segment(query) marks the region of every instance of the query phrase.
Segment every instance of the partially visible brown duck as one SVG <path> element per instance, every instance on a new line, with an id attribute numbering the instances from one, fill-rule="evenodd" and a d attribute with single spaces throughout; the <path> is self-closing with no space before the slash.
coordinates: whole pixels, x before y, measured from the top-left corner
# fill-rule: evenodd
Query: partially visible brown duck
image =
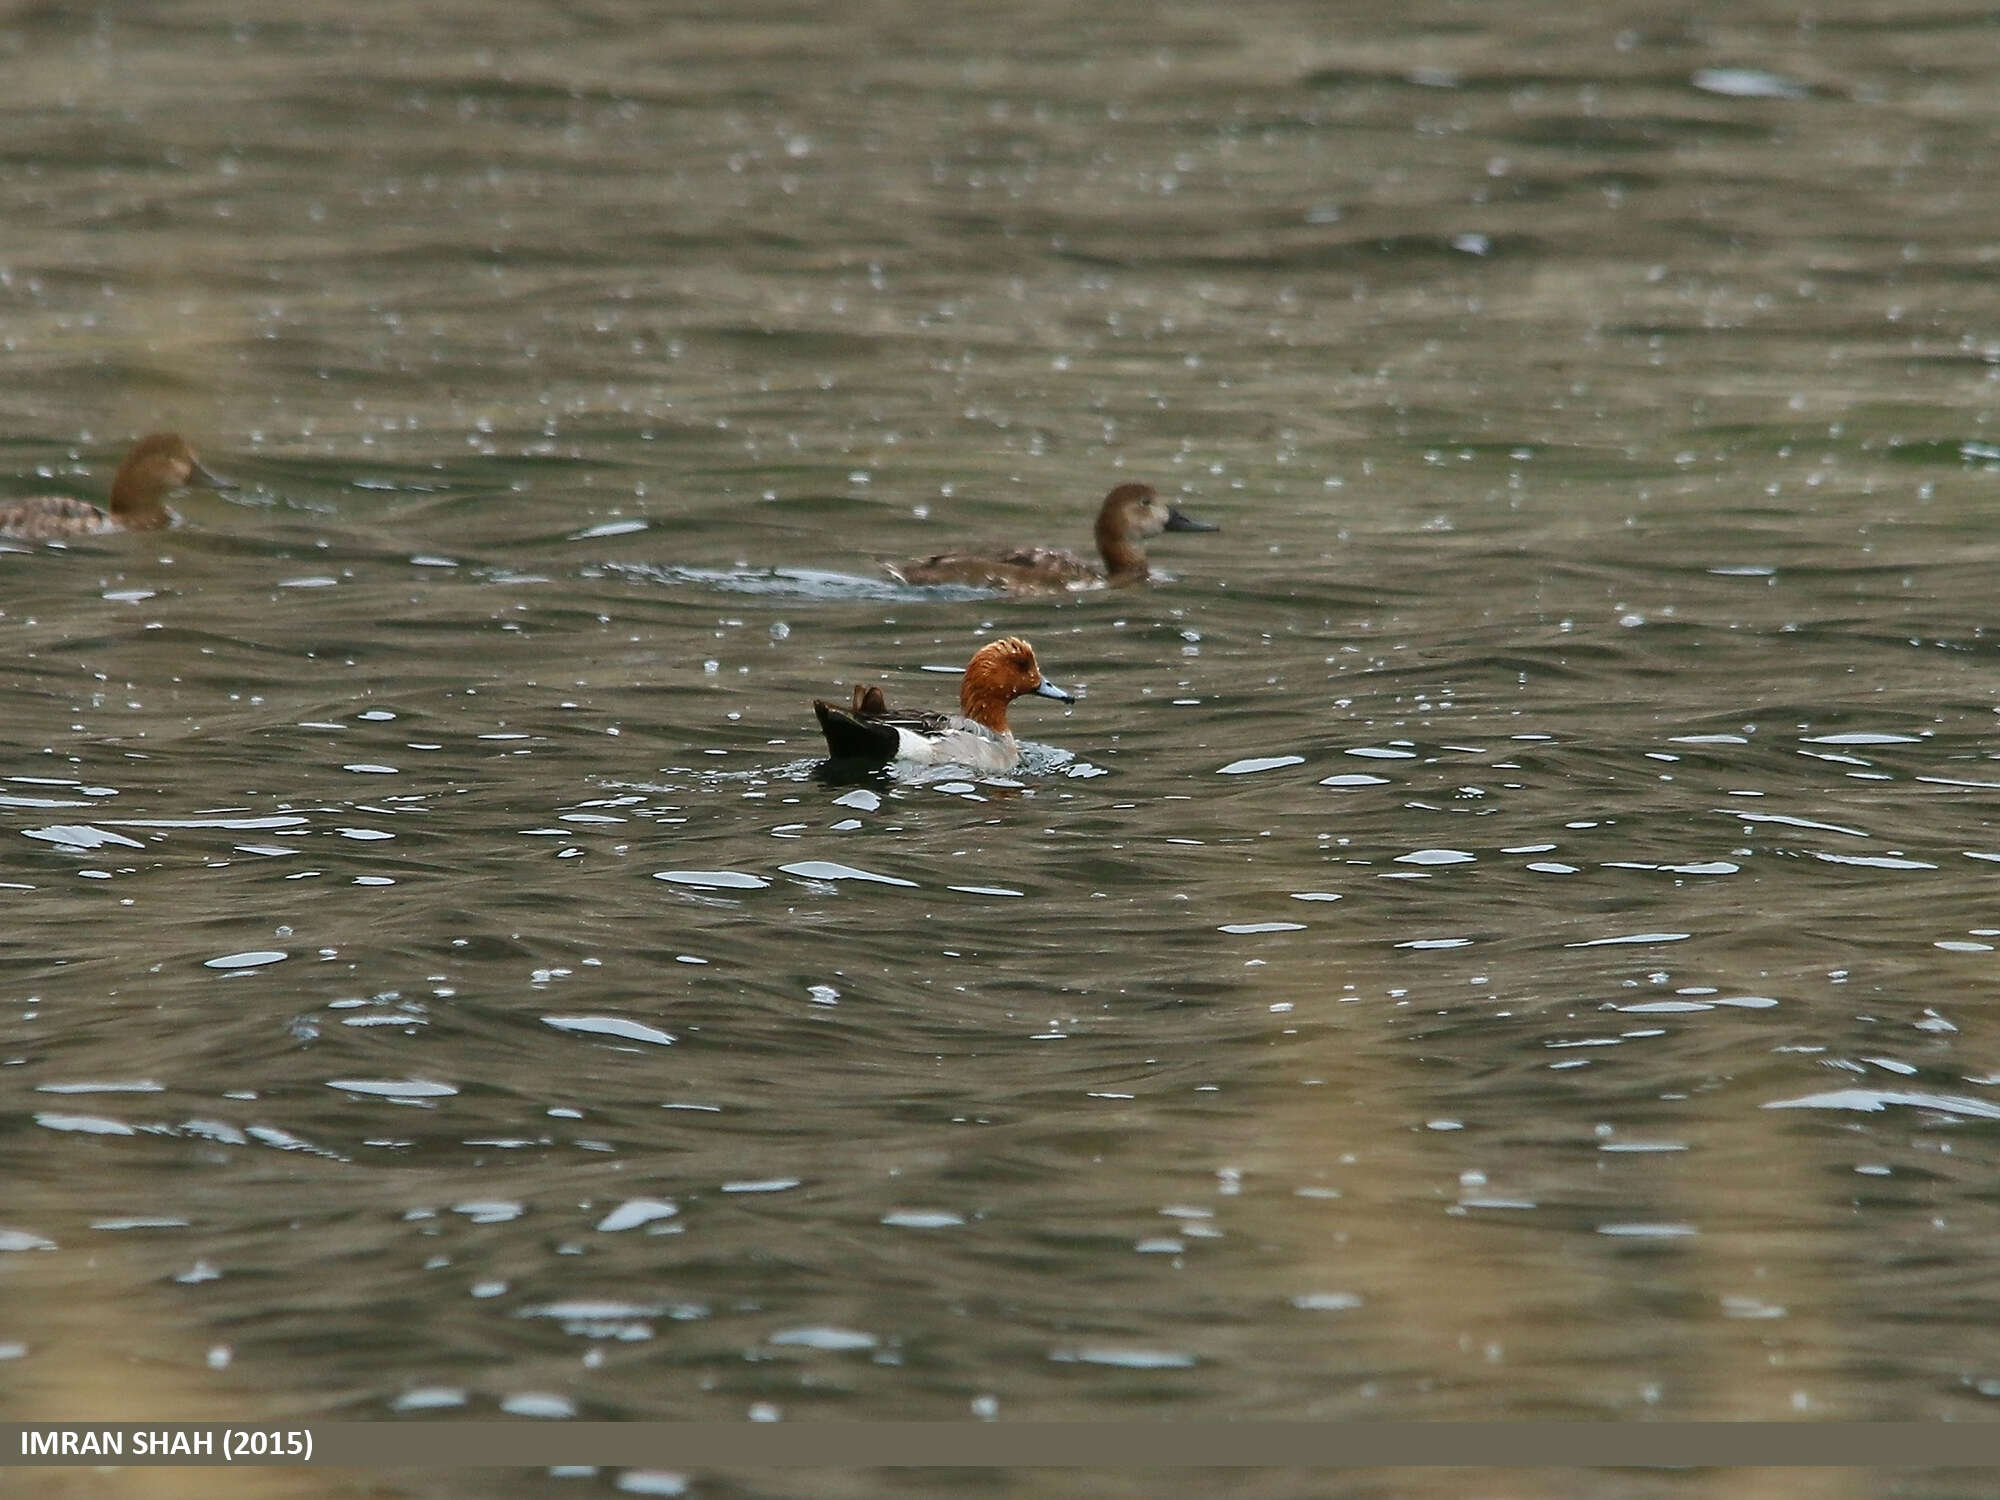
<path id="1" fill-rule="evenodd" d="M 1218 531 L 1217 524 L 1193 519 L 1159 496 L 1151 485 L 1128 482 L 1109 491 L 1098 514 L 1094 533 L 1102 566 L 1066 549 L 1026 547 L 987 553 L 944 553 L 903 563 L 885 565 L 892 578 L 913 585 L 954 584 L 1001 589 L 1011 593 L 1063 592 L 1140 583 L 1149 577 L 1143 540 L 1167 531 Z"/>
<path id="2" fill-rule="evenodd" d="M 205 468 L 180 434 L 164 432 L 144 436 L 131 448 L 111 482 L 108 510 L 87 501 L 65 495 L 39 495 L 0 506 L 0 535 L 26 540 L 47 541 L 126 530 L 139 531 L 165 528 L 174 518 L 164 503 L 166 495 L 195 485 L 221 490 L 236 487 Z"/>

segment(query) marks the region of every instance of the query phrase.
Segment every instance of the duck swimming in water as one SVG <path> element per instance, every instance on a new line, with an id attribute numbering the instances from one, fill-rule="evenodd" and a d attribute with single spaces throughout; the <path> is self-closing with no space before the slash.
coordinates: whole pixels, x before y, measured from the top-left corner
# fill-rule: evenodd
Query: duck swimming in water
<path id="1" fill-rule="evenodd" d="M 896 762 L 918 765 L 954 764 L 980 771 L 1006 771 L 1020 763 L 1020 749 L 1007 724 L 1007 707 L 1016 697 L 1035 694 L 1071 704 L 1073 696 L 1042 677 L 1032 646 L 1019 638 L 1002 638 L 979 648 L 968 664 L 960 684 L 961 714 L 890 710 L 880 686 L 855 686 L 852 708 L 841 708 L 819 699 L 813 705 L 834 760 L 878 766 Z"/>
<path id="2" fill-rule="evenodd" d="M 143 531 L 167 527 L 175 519 L 163 501 L 168 494 L 195 485 L 224 491 L 236 486 L 205 468 L 180 434 L 163 432 L 141 438 L 128 453 L 111 482 L 108 511 L 87 501 L 64 495 L 40 495 L 0 505 L 0 536 L 39 541 L 100 534 L 121 530 Z"/>
<path id="3" fill-rule="evenodd" d="M 1204 532 L 1220 530 L 1217 524 L 1193 519 L 1162 498 L 1151 485 L 1127 483 L 1110 490 L 1100 509 L 1094 530 L 1101 566 L 1067 549 L 1025 547 L 986 553 L 944 553 L 885 567 L 898 582 L 914 585 L 955 584 L 994 588 L 1017 594 L 1075 591 L 1144 582 L 1149 576 L 1144 540 L 1167 531 Z"/>

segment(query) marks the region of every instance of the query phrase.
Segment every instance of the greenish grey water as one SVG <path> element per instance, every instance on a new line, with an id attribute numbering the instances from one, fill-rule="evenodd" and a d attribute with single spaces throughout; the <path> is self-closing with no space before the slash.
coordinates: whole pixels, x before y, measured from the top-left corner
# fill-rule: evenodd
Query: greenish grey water
<path id="1" fill-rule="evenodd" d="M 1 553 L 0 775 L 7 1407 L 18 1416 L 877 1418 L 1987 1419 L 2000 1385 L 1993 1290 L 1999 733 L 1988 631 L 2000 335 L 1994 25 L 1981 10 L 1743 7 L 1706 19 L 1622 8 L 1230 6 L 549 8 L 503 4 L 18 10 L 0 19 L 6 146 L 0 149 L 0 472 L 99 492 L 132 435 L 177 425 L 244 491 L 184 496 L 175 532 Z M 864 679 L 920 699 L 994 632 L 1025 634 L 1078 703 L 1016 709 L 1037 750 L 1018 779 L 820 780 L 809 701 Z M 1154 587 L 1030 602 L 896 589 L 877 563 L 976 540 L 1083 543 L 1098 496 L 1145 478 L 1224 530 L 1156 541 Z M 1773 1493 L 1951 1494 L 1950 1483 L 1827 1475 L 1760 1482 Z M 694 1475 L 700 1495 L 798 1493 L 780 1478 Z M 1617 1476 L 1621 1495 L 1702 1490 L 1689 1476 Z M 1495 1477 L 1492 1494 L 1562 1493 L 1559 1480 Z M 937 1482 L 816 1479 L 823 1495 Z M 1330 1493 L 1278 1474 L 1240 1493 Z"/>

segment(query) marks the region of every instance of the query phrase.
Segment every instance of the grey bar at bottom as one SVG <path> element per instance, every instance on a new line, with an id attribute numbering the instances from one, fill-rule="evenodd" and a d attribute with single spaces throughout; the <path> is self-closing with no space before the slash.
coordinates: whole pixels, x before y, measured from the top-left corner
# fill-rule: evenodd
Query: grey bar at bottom
<path id="1" fill-rule="evenodd" d="M 203 1450 L 214 1457 L 138 1457 L 130 1432 L 233 1431 L 310 1438 L 310 1466 L 359 1468 L 596 1466 L 701 1470 L 769 1468 L 1293 1467 L 1625 1467 L 1632 1468 L 1793 1467 L 1911 1468 L 2000 1467 L 2000 1423 L 1509 1422 L 1319 1423 L 1290 1421 L 701 1423 L 585 1422 L 510 1420 L 336 1422 L 266 1420 L 255 1423 L 0 1422 L 0 1466 L 222 1464 L 220 1440 Z M 128 1433 L 122 1455 L 46 1456 L 48 1432 L 56 1427 Z M 229 1467 L 299 1463 L 297 1456 L 238 1458 Z M 154 1437 L 147 1446 L 153 1455 L 171 1452 Z"/>
<path id="2" fill-rule="evenodd" d="M 2000 1465 L 2000 1423 L 1353 1423 L 1180 1421 L 1083 1423 L 900 1422 L 729 1424 L 607 1423 L 346 1423 L 317 1425 L 315 1463 L 384 1466 L 436 1463 L 495 1466 L 559 1464 L 638 1465 L 688 1469 L 809 1466 L 848 1467 L 1182 1467 L 1629 1466 L 1633 1467 L 1788 1466 L 1915 1467 Z"/>

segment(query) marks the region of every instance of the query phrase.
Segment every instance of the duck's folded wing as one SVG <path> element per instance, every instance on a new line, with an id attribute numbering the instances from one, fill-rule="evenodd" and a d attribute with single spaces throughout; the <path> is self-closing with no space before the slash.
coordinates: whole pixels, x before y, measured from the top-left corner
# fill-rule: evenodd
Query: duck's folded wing
<path id="1" fill-rule="evenodd" d="M 1097 579 L 1100 571 L 1087 560 L 1067 549 L 1040 547 L 1017 547 L 984 552 L 941 553 L 907 562 L 884 564 L 891 577 L 911 585 L 962 584 L 976 587 L 1025 588 L 1056 586 Z"/>
<path id="2" fill-rule="evenodd" d="M 1008 549 L 996 554 L 995 560 L 1009 567 L 1029 569 L 1062 577 L 1092 577 L 1099 570 L 1084 557 L 1069 549 L 1033 546 Z"/>
<path id="3" fill-rule="evenodd" d="M 34 497 L 0 508 L 0 534 L 27 540 L 46 540 L 95 533 L 115 529 L 104 511 L 95 504 L 71 497 L 51 495 Z"/>

